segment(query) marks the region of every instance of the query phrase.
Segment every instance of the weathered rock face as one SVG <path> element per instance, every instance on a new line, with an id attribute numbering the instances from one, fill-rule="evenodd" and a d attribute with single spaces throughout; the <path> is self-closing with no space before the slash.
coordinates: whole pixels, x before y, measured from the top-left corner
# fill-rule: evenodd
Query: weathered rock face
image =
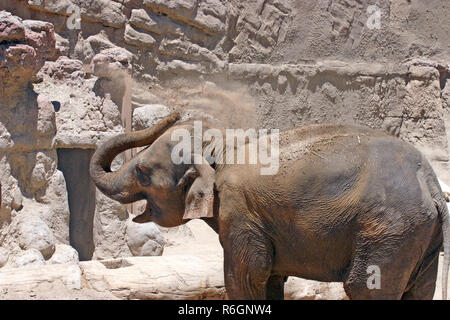
<path id="1" fill-rule="evenodd" d="M 91 69 L 86 67 L 81 61 L 62 56 L 58 58 L 53 25 L 47 22 L 23 20 L 4 11 L 0 13 L 0 75 L 2 79 L 0 107 L 0 178 L 2 186 L 2 203 L 0 209 L 0 232 L 1 266 L 23 266 L 49 260 L 52 264 L 80 259 L 69 252 L 70 244 L 76 247 L 84 259 L 92 257 L 101 259 L 132 255 L 126 240 L 126 223 L 129 216 L 125 207 L 90 189 L 89 184 L 81 185 L 74 181 L 72 171 L 76 171 L 79 177 L 86 176 L 89 181 L 89 152 L 110 136 L 123 132 L 119 97 L 124 94 L 120 90 L 120 73 L 131 73 L 131 54 L 124 50 L 116 48 L 105 50 L 93 59 L 93 73 L 99 77 L 91 76 Z M 148 243 L 144 255 L 161 254 L 163 241 L 154 248 Z M 79 247 L 78 234 L 87 236 L 84 242 L 93 248 Z M 92 230 L 76 229 L 81 225 Z M 114 86 L 104 85 L 108 81 L 114 82 Z M 155 229 L 154 236 L 158 236 L 159 229 Z M 144 240 L 149 238 L 142 234 Z"/>
<path id="2" fill-rule="evenodd" d="M 133 66 L 133 75 L 139 83 L 150 82 L 153 96 L 141 101 L 138 90 L 134 87 L 133 106 L 162 103 L 171 106 L 199 108 L 202 101 L 195 101 L 190 94 L 172 90 L 173 84 L 171 80 L 183 78 L 209 80 L 223 88 L 223 83 L 235 81 L 246 87 L 252 102 L 252 111 L 259 125 L 284 129 L 305 124 L 334 121 L 359 123 L 386 130 L 413 143 L 428 155 L 438 172 L 448 183 L 448 141 L 445 128 L 448 124 L 445 95 L 450 50 L 446 44 L 450 26 L 441 23 L 450 13 L 450 4 L 444 0 L 433 0 L 426 3 L 379 1 L 374 5 L 369 1 L 328 0 L 324 1 L 273 0 L 269 1 L 177 0 L 166 1 L 140 0 L 123 2 L 94 0 L 88 3 L 81 1 L 22 1 L 13 0 L 0 4 L 0 8 L 19 13 L 24 17 L 40 17 L 53 23 L 58 34 L 58 47 L 64 47 L 66 52 L 86 65 L 93 63 L 94 73 L 100 77 L 96 89 L 112 94 L 111 98 L 120 109 L 123 85 L 111 80 L 112 69 L 126 70 Z M 18 23 L 16 27 L 3 27 L 15 39 L 25 35 Z M 427 63 L 418 62 L 417 58 L 427 58 Z M 188 79 L 182 86 L 187 87 L 192 85 Z"/>
<path id="3" fill-rule="evenodd" d="M 196 73 L 209 70 L 220 71 L 228 63 L 301 63 L 320 60 L 369 61 L 398 61 L 417 56 L 425 56 L 441 60 L 448 59 L 449 49 L 445 45 L 450 26 L 440 23 L 448 16 L 449 4 L 444 0 L 434 0 L 426 2 L 394 2 L 386 0 L 378 1 L 375 6 L 369 1 L 344 0 L 306 1 L 289 0 L 251 1 L 198 0 L 194 1 L 176 0 L 165 1 L 137 0 L 123 2 L 98 0 L 87 2 L 79 0 L 27 1 L 12 0 L 2 3 L 0 7 L 26 18 L 36 16 L 53 23 L 58 34 L 64 38 L 72 39 L 70 53 L 76 51 L 80 59 L 88 64 L 94 55 L 107 47 L 117 46 L 124 47 L 138 54 L 141 65 L 146 67 L 144 73 L 175 72 L 192 68 Z"/>
<path id="4" fill-rule="evenodd" d="M 132 255 L 126 241 L 126 222 L 130 217 L 127 211 L 126 207 L 117 202 L 111 200 L 101 193 L 97 192 L 96 201 L 97 205 L 94 220 L 94 238 L 95 250 L 93 258 L 102 260 L 103 259 L 113 258 Z"/>
<path id="5" fill-rule="evenodd" d="M 4 260 L 1 265 L 22 265 L 39 263 L 53 255 L 56 240 L 63 243 L 68 242 L 68 220 L 67 193 L 64 179 L 58 170 L 56 152 L 49 147 L 56 130 L 53 106 L 49 102 L 31 89 L 31 82 L 47 60 L 55 60 L 57 56 L 53 26 L 47 22 L 23 20 L 4 11 L 0 13 L 0 75 L 2 79 L 0 107 L 0 125 L 2 132 L 0 155 L 0 177 L 2 185 L 2 205 L 0 209 L 0 244 L 2 248 Z"/>
<path id="6" fill-rule="evenodd" d="M 52 256 L 55 251 L 55 238 L 52 231 L 47 224 L 35 215 L 22 213 L 19 217 L 18 228 L 19 245 L 22 250 L 35 249 L 39 251 L 44 258 L 48 259 Z"/>
<path id="7" fill-rule="evenodd" d="M 57 56 L 57 51 L 55 47 L 55 36 L 53 26 L 51 23 L 29 20 L 23 20 L 5 11 L 0 11 L 0 54 L 3 58 L 0 63 L 0 75 L 2 79 L 1 94 L 4 100 L 16 95 L 19 90 L 23 90 L 43 65 L 46 60 L 54 60 Z"/>
<path id="8" fill-rule="evenodd" d="M 86 65 L 93 63 L 95 74 L 101 78 L 96 89 L 111 93 L 111 98 L 120 108 L 123 85 L 111 79 L 112 69 L 125 70 L 133 66 L 133 75 L 141 84 L 149 81 L 153 95 L 142 100 L 136 85 L 132 102 L 134 107 L 160 103 L 185 109 L 203 107 L 201 99 L 192 99 L 192 92 L 174 91 L 172 80 L 188 79 L 181 87 L 192 86 L 191 78 L 206 80 L 223 87 L 234 81 L 247 88 L 247 94 L 252 100 L 251 110 L 259 125 L 284 129 L 311 123 L 336 121 L 359 123 L 386 130 L 416 145 L 428 155 L 439 174 L 449 183 L 448 168 L 448 140 L 445 129 L 449 125 L 445 89 L 450 73 L 448 69 L 450 50 L 446 44 L 450 26 L 442 23 L 450 13 L 450 4 L 444 0 L 406 2 L 378 1 L 375 6 L 369 1 L 344 0 L 302 1 L 295 0 L 247 1 L 200 0 L 192 1 L 176 0 L 92 1 L 88 3 L 81 1 L 22 1 L 13 0 L 0 4 L 0 8 L 19 13 L 24 17 L 40 17 L 53 23 L 58 34 L 58 46 Z M 4 26 L 1 34 L 10 33 L 10 37 L 20 39 L 25 36 L 25 26 L 12 22 Z M 34 25 L 34 30 L 48 28 L 47 24 Z M 234 106 L 222 111 L 235 114 Z M 235 101 L 238 110 L 242 98 Z M 221 97 L 212 101 L 220 104 Z M 42 43 L 49 37 L 40 37 Z"/>

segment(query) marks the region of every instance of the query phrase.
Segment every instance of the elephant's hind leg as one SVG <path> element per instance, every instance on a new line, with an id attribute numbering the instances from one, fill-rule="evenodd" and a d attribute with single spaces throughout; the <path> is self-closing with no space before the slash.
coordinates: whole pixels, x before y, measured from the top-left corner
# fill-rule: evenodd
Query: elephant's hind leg
<path id="1" fill-rule="evenodd" d="M 428 273 L 428 268 L 421 267 L 425 261 L 424 256 L 432 258 L 431 252 L 439 249 L 442 239 L 437 236 L 441 233 L 437 225 L 437 217 L 430 215 L 431 219 L 424 215 L 415 215 L 416 220 L 397 219 L 404 214 L 387 211 L 383 214 L 366 215 L 366 219 L 360 222 L 362 228 L 356 238 L 354 257 L 349 269 L 347 278 L 344 282 L 344 288 L 350 299 L 374 299 L 378 300 L 399 299 L 415 296 L 429 295 L 433 288 L 428 286 L 433 274 L 434 267 L 432 263 L 428 263 L 431 269 Z M 403 296 L 409 289 L 411 294 Z M 385 218 L 390 218 L 390 223 L 386 222 Z M 417 279 L 423 278 L 422 283 Z M 415 283 L 417 289 L 413 289 Z"/>
<path id="2" fill-rule="evenodd" d="M 356 259 L 352 265 L 350 271 L 348 278 L 344 282 L 344 289 L 348 297 L 352 300 L 400 300 L 407 283 L 407 279 L 402 279 L 404 275 L 397 274 L 400 278 L 396 279 L 396 270 L 391 269 L 389 264 L 382 264 L 379 262 L 370 258 Z"/>
<path id="3" fill-rule="evenodd" d="M 436 228 L 435 234 L 427 252 L 417 271 L 412 275 L 411 284 L 402 297 L 403 300 L 432 300 L 435 292 L 437 276 L 440 251 L 442 244 L 442 232 L 440 228 Z"/>
<path id="4" fill-rule="evenodd" d="M 364 238 L 356 249 L 354 258 L 348 271 L 348 275 L 344 282 L 344 289 L 348 297 L 353 300 L 400 300 L 407 285 L 412 271 L 418 259 L 411 260 L 404 253 L 408 247 L 397 246 L 391 242 L 377 243 L 368 241 Z"/>
<path id="5" fill-rule="evenodd" d="M 284 298 L 284 286 L 287 279 L 287 277 L 280 275 L 271 275 L 268 280 L 267 282 L 266 289 L 266 299 L 269 300 L 283 300 Z"/>
<path id="6" fill-rule="evenodd" d="M 433 256 L 433 260 L 429 263 L 423 264 L 419 273 L 420 273 L 413 283 L 411 288 L 406 291 L 402 297 L 402 300 L 432 300 L 435 292 L 437 275 L 438 263 L 439 252 Z"/>

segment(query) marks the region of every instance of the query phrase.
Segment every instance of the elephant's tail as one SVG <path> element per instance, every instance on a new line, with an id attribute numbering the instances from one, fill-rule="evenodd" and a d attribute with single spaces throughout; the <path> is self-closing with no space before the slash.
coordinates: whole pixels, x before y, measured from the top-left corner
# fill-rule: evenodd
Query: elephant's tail
<path id="1" fill-rule="evenodd" d="M 442 273 L 442 299 L 447 301 L 448 281 L 448 277 L 450 261 L 450 222 L 449 211 L 443 191 L 442 191 L 440 182 L 430 164 L 422 154 L 423 174 L 425 175 L 426 183 L 429 189 L 430 194 L 432 198 L 440 219 L 442 228 L 443 236 L 444 258 Z"/>
<path id="2" fill-rule="evenodd" d="M 443 237 L 444 253 L 444 259 L 442 275 L 442 299 L 447 300 L 448 279 L 448 275 L 450 262 L 450 221 L 448 208 L 444 197 L 440 197 L 436 204 L 438 212 L 441 218 L 442 224 Z"/>

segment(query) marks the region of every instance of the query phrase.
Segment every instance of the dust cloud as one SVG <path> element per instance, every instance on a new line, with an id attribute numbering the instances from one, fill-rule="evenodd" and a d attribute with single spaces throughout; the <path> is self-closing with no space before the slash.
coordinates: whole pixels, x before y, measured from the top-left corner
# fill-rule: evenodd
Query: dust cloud
<path id="1" fill-rule="evenodd" d="M 205 81 L 191 78 L 184 78 L 164 82 L 163 84 L 152 84 L 133 81 L 133 89 L 137 88 L 141 93 L 141 103 L 156 103 L 165 105 L 172 110 L 177 111 L 184 115 L 194 119 L 209 118 L 215 119 L 222 128 L 258 128 L 256 101 L 248 92 L 248 88 L 245 84 L 222 79 L 217 79 Z"/>

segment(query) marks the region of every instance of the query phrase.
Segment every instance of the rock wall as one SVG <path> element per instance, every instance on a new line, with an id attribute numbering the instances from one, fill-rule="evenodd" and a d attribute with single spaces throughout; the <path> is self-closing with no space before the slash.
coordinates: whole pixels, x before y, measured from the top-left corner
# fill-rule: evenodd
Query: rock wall
<path id="1" fill-rule="evenodd" d="M 69 213 L 67 202 L 67 193 L 64 178 L 61 172 L 57 170 L 57 159 L 56 150 L 51 147 L 52 137 L 56 131 L 56 125 L 53 105 L 30 88 L 30 82 L 48 59 L 53 60 L 57 57 L 53 27 L 50 23 L 22 20 L 5 12 L 0 12 L 0 75 L 2 79 L 0 109 L 0 174 L 2 186 L 2 206 L 0 210 L 0 243 L 10 257 L 16 255 L 18 260 L 23 252 L 34 250 L 31 254 L 49 259 L 54 251 L 56 242 L 69 243 L 68 225 Z M 20 262 L 6 258 L 4 263 L 15 264 Z"/>
<path id="2" fill-rule="evenodd" d="M 109 50 L 95 57 L 93 65 L 87 72 L 81 61 L 62 56 L 62 52 L 56 46 L 54 29 L 51 23 L 22 19 L 4 11 L 0 11 L 0 74 L 2 81 L 0 107 L 0 178 L 2 189 L 2 202 L 0 210 L 0 228 L 1 266 L 22 266 L 30 264 L 51 263 L 57 245 L 71 245 L 78 251 L 77 255 L 81 260 L 113 258 L 119 256 L 131 256 L 134 252 L 143 255 L 161 255 L 164 241 L 159 230 L 153 226 L 146 227 L 149 231 L 140 233 L 141 238 L 127 241 L 127 221 L 130 217 L 125 207 L 97 192 L 89 177 L 88 169 L 91 156 L 97 145 L 106 139 L 123 131 L 121 109 L 121 101 L 117 101 L 117 95 L 121 96 L 121 81 L 111 82 L 110 77 L 119 71 L 126 72 L 127 68 L 115 66 L 116 60 L 108 60 Z M 114 58 L 123 60 L 127 53 L 113 52 Z M 123 162 L 123 157 L 118 157 L 116 166 Z M 143 254 L 140 249 L 145 245 L 147 249 Z"/>
<path id="3" fill-rule="evenodd" d="M 448 16 L 450 4 L 444 0 L 417 1 L 319 0 L 310 1 L 288 0 L 252 0 L 246 1 L 226 0 L 138 0 L 116 1 L 96 0 L 88 2 L 80 0 L 11 0 L 2 2 L 0 8 L 27 19 L 37 19 L 52 22 L 58 35 L 62 36 L 70 53 L 88 61 L 101 50 L 114 45 L 124 47 L 140 56 L 140 63 L 147 62 L 144 73 L 155 75 L 153 71 L 162 72 L 190 66 L 198 71 L 217 70 L 229 63 L 303 63 L 307 61 L 330 60 L 357 61 L 401 61 L 407 58 L 421 56 L 432 57 L 436 60 L 447 60 L 450 50 L 446 44 L 450 25 L 442 23 Z"/>
<path id="4" fill-rule="evenodd" d="M 127 1 L 35 0 L 22 1 L 12 0 L 0 4 L 0 9 L 6 9 L 22 17 L 52 22 L 56 32 L 57 47 L 66 55 L 79 60 L 85 65 L 90 65 L 94 57 L 103 50 L 120 47 L 126 50 L 134 78 L 142 85 L 133 87 L 133 108 L 157 103 L 201 108 L 201 101 L 190 99 L 188 92 L 180 97 L 180 90 L 174 90 L 173 80 L 196 79 L 202 83 L 209 81 L 223 88 L 233 82 L 246 85 L 246 95 L 252 99 L 251 112 L 259 125 L 284 129 L 303 124 L 332 121 L 355 122 L 386 130 L 415 144 L 428 155 L 439 174 L 449 183 L 448 166 L 448 140 L 445 128 L 449 126 L 448 89 L 450 50 L 447 44 L 450 25 L 442 22 L 450 15 L 450 4 L 447 0 L 415 1 L 321 0 L 309 1 L 289 0 L 285 1 L 273 0 L 230 1 L 218 0 L 131 0 Z M 181 91 L 190 85 L 190 80 L 181 85 Z M 218 98 L 209 103 L 220 103 Z M 236 100 L 227 103 L 237 105 Z"/>

